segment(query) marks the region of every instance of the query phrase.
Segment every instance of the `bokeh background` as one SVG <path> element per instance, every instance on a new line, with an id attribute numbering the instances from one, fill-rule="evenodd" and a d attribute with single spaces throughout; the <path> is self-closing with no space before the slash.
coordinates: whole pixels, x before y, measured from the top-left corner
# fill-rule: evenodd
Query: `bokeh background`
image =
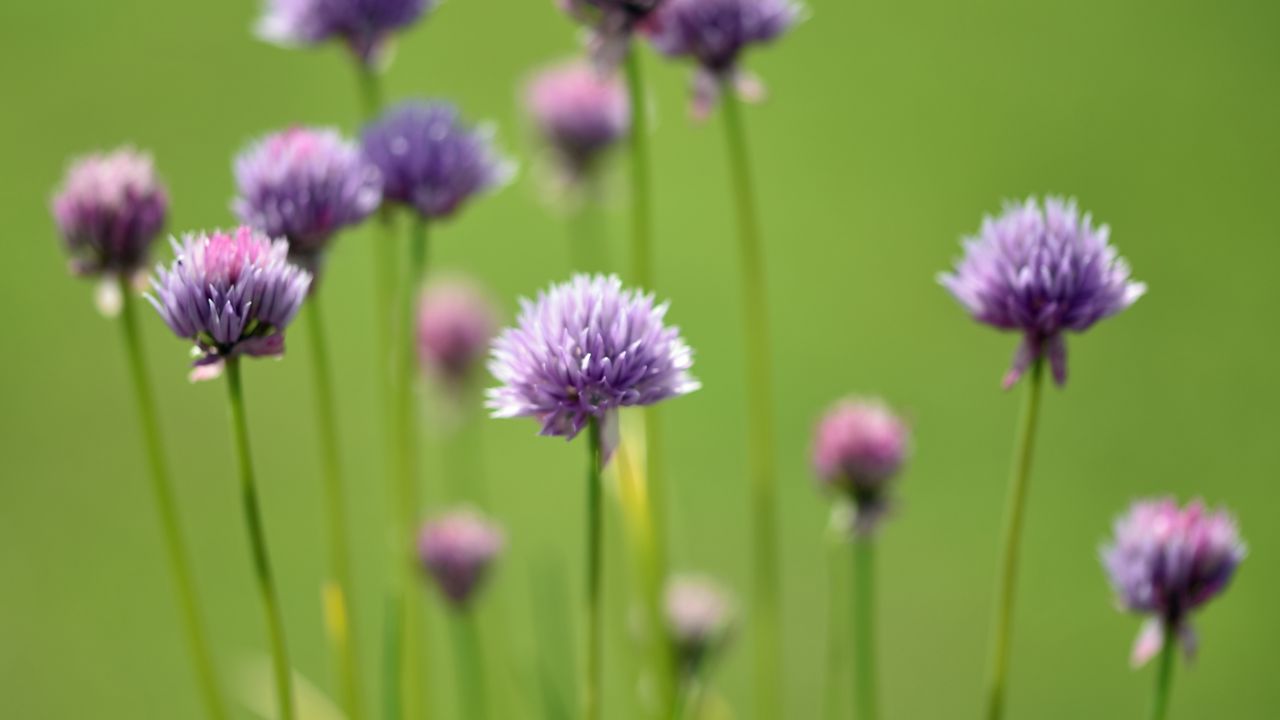
<path id="1" fill-rule="evenodd" d="M 881 394 L 911 417 L 917 437 L 897 516 L 882 537 L 882 695 L 886 718 L 977 717 L 1016 399 L 998 388 L 1016 340 L 973 324 L 934 280 L 959 252 L 958 240 L 1007 199 L 1046 192 L 1074 195 L 1104 223 L 1151 292 L 1130 311 L 1071 341 L 1071 384 L 1048 393 L 1032 488 L 1014 647 L 1010 716 L 1134 718 L 1147 706 L 1152 671 L 1131 672 L 1126 658 L 1139 621 L 1116 612 L 1096 557 L 1113 517 L 1137 496 L 1167 493 L 1227 504 L 1237 512 L 1251 552 L 1230 592 L 1196 619 L 1204 640 L 1199 662 L 1175 678 L 1175 717 L 1270 718 L 1279 704 L 1280 561 L 1277 340 L 1280 168 L 1280 5 L 1260 0 L 1219 3 L 1088 0 L 1070 3 L 807 0 L 813 16 L 777 45 L 749 56 L 772 96 L 747 114 L 767 244 L 776 358 L 784 576 L 787 718 L 816 718 L 822 701 L 827 579 L 823 537 L 828 508 L 806 471 L 810 428 L 823 407 L 846 392 Z M 0 3 L 4 109 L 0 114 L 0 190 L 7 223 L 0 286 L 5 341 L 0 363 L 0 716 L 17 719 L 199 717 L 146 479 L 116 328 L 94 312 L 91 284 L 67 278 L 46 205 L 69 156 L 130 141 L 153 151 L 173 196 L 171 231 L 229 225 L 230 157 L 251 137 L 293 123 L 357 126 L 355 79 L 343 50 L 282 51 L 252 37 L 255 1 Z M 720 125 L 687 119 L 687 69 L 649 55 L 658 238 L 657 286 L 695 350 L 704 390 L 666 405 L 674 566 L 713 573 L 745 598 L 749 578 L 741 354 L 734 248 Z M 454 99 L 470 117 L 495 120 L 503 146 L 523 161 L 516 184 L 475 204 L 435 236 L 434 265 L 479 276 L 510 315 L 516 299 L 568 274 L 566 221 L 543 202 L 534 146 L 518 109 L 518 86 L 532 68 L 574 52 L 577 32 L 546 0 L 452 0 L 402 38 L 386 83 L 391 99 L 420 95 Z M 511 541 L 485 612 L 506 617 L 496 635 L 523 674 L 501 680 L 503 717 L 537 717 L 531 678 L 536 625 L 567 645 L 577 628 L 583 447 L 535 437 L 532 421 L 483 422 L 484 464 Z M 144 332 L 208 620 L 226 675 L 265 648 L 235 489 L 222 387 L 186 382 L 187 351 L 148 310 Z M 298 670 L 324 689 L 332 687 L 319 618 L 323 528 L 304 344 L 280 362 L 253 362 L 247 370 L 250 419 L 292 649 Z M 368 693 L 376 688 L 385 498 L 372 371 L 370 231 L 341 237 L 326 280 L 359 572 L 358 616 Z M 750 717 L 749 631 L 716 676 L 719 690 L 740 717 Z M 627 663 L 622 585 L 610 586 L 611 667 Z M 626 186 L 615 177 L 607 217 L 621 258 Z M 609 717 L 628 717 L 629 680 L 610 678 Z M 437 643 L 441 708 L 452 702 L 446 642 Z M 439 453 L 428 451 L 432 498 L 439 499 Z M 532 589 L 560 578 L 562 601 Z"/>

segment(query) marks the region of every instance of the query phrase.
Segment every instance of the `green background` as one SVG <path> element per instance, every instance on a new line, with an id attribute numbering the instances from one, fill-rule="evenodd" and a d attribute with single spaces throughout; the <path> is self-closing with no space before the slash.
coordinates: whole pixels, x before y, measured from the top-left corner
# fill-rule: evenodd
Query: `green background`
<path id="1" fill-rule="evenodd" d="M 1276 332 L 1280 165 L 1280 6 L 1273 2 L 811 2 L 812 18 L 746 63 L 768 82 L 771 99 L 747 113 L 765 230 L 776 360 L 788 719 L 818 717 L 823 690 L 826 506 L 806 471 L 810 428 L 823 407 L 847 392 L 883 395 L 911 418 L 917 439 L 897 515 L 883 533 L 881 575 L 883 709 L 888 719 L 978 716 L 1003 499 L 1018 396 L 998 389 L 1016 340 L 972 323 L 934 280 L 958 254 L 958 241 L 1006 199 L 1047 192 L 1074 195 L 1104 223 L 1150 293 L 1129 311 L 1070 341 L 1072 378 L 1067 389 L 1048 391 L 1030 500 L 1009 707 L 1015 718 L 1139 717 L 1148 703 L 1152 671 L 1130 672 L 1126 658 L 1139 621 L 1116 611 L 1096 557 L 1114 516 L 1136 497 L 1166 492 L 1225 504 L 1236 510 L 1251 552 L 1231 590 L 1195 620 L 1203 638 L 1200 661 L 1176 676 L 1173 717 L 1272 718 L 1280 702 L 1279 523 Z M 91 284 L 68 278 L 46 207 L 69 156 L 130 141 L 153 151 L 172 192 L 171 231 L 229 225 L 230 158 L 249 138 L 294 122 L 355 127 L 359 97 L 344 51 L 282 51 L 252 37 L 255 2 L 2 2 L 3 109 L 0 113 L 0 188 L 6 223 L 0 294 L 5 330 L 0 372 L 0 715 L 11 719 L 199 717 L 148 488 L 116 328 L 93 311 Z M 702 392 L 666 404 L 674 565 L 715 574 L 742 597 L 749 583 L 741 350 L 734 247 L 720 124 L 688 121 L 687 69 L 650 55 L 659 289 L 695 351 Z M 451 0 L 403 37 L 385 83 L 392 99 L 421 94 L 455 100 L 470 117 L 496 120 L 502 145 L 523 162 L 517 183 L 472 205 L 434 237 L 433 264 L 478 275 L 505 307 L 568 272 L 565 217 L 548 209 L 517 88 L 531 68 L 574 52 L 577 31 L 544 0 Z M 237 500 L 222 386 L 186 383 L 187 351 L 147 309 L 144 332 L 199 582 L 224 675 L 265 647 Z M 567 573 L 566 598 L 577 599 L 584 446 L 535 437 L 532 421 L 484 421 L 485 464 L 511 544 L 494 584 L 506 618 L 501 635 L 521 664 L 531 662 L 534 621 L 562 636 L 574 631 L 575 603 L 549 611 L 531 606 L 531 584 Z M 305 345 L 298 336 L 287 359 L 247 367 L 250 420 L 292 650 L 300 673 L 332 688 L 320 625 L 323 530 Z M 341 237 L 326 282 L 358 560 L 358 617 L 369 692 L 375 687 L 385 500 L 372 369 L 371 231 Z M 718 675 L 718 686 L 740 716 L 750 716 L 749 630 Z M 608 216 L 621 258 L 627 190 L 620 174 L 612 184 Z M 612 674 L 609 717 L 624 717 L 630 680 Z M 503 717 L 537 717 L 509 687 Z M 439 453 L 428 453 L 432 498 L 439 498 Z M 609 664 L 620 668 L 627 649 L 614 637 Z M 616 583 L 609 623 L 625 622 Z M 448 670 L 436 684 L 447 703 Z"/>

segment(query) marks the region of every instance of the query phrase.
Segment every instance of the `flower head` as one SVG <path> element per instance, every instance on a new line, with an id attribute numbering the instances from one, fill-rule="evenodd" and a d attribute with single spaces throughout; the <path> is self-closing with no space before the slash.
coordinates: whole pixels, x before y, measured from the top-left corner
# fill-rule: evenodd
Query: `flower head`
<path id="1" fill-rule="evenodd" d="M 494 148 L 491 129 L 470 127 L 464 124 L 453 106 L 443 102 L 407 101 L 391 109 L 364 130 L 362 144 L 366 155 L 380 170 L 383 178 L 385 199 L 412 207 L 425 218 L 439 219 L 450 216 L 466 201 L 474 195 L 501 185 L 509 179 L 513 170 L 512 165 L 500 157 Z"/>
<path id="2" fill-rule="evenodd" d="M 1058 385 L 1064 384 L 1067 376 L 1065 331 L 1083 332 L 1099 320 L 1128 308 L 1147 291 L 1144 283 L 1131 281 L 1129 267 L 1109 242 L 1109 226 L 1094 226 L 1090 215 L 1080 213 L 1073 199 L 1045 198 L 1042 208 L 1033 197 L 1020 205 L 1008 205 L 1001 217 L 984 219 L 980 235 L 965 240 L 965 254 L 953 273 L 940 274 L 939 282 L 979 321 L 1002 330 L 1022 332 L 1023 340 L 1003 384 L 1011 387 L 1032 363 L 1047 354 Z"/>
<path id="3" fill-rule="evenodd" d="M 70 259 L 71 272 L 80 275 L 133 275 L 147 263 L 149 248 L 164 225 L 168 206 L 167 193 L 156 174 L 151 156 L 127 147 L 109 152 L 85 156 L 73 162 L 52 201 L 52 212 Z"/>
<path id="4" fill-rule="evenodd" d="M 722 83 L 731 82 L 737 91 L 749 100 L 759 99 L 764 93 L 759 81 L 741 71 L 739 61 L 742 52 L 751 45 L 770 42 L 781 35 L 800 19 L 803 10 L 794 0 L 667 0 L 643 26 L 658 52 L 673 57 L 690 57 L 701 66 L 694 80 L 694 110 L 696 115 L 705 115 L 715 103 Z"/>
<path id="5" fill-rule="evenodd" d="M 668 304 L 655 305 L 654 297 L 635 290 L 624 290 L 618 277 L 578 275 L 567 282 L 552 286 L 533 301 L 523 300 L 516 327 L 504 330 L 494 342 L 489 368 L 502 385 L 489 391 L 489 405 L 495 417 L 532 416 L 542 423 L 542 434 L 574 438 L 593 418 L 603 422 L 604 456 L 607 460 L 616 439 L 616 412 L 619 407 L 651 404 L 696 390 L 700 385 L 689 373 L 693 355 L 676 328 L 664 324 Z"/>
<path id="6" fill-rule="evenodd" d="M 1196 639 L 1188 619 L 1191 613 L 1224 590 L 1246 553 L 1234 519 L 1223 510 L 1211 511 L 1198 500 L 1180 508 L 1174 499 L 1165 499 L 1136 502 L 1127 514 L 1116 521 L 1114 541 L 1102 549 L 1102 560 L 1121 606 L 1128 611 L 1152 616 L 1138 638 L 1131 657 L 1135 666 L 1141 665 L 1160 650 L 1170 633 L 1176 633 L 1185 653 L 1194 654 Z"/>
<path id="7" fill-rule="evenodd" d="M 849 398 L 839 402 L 821 420 L 816 430 L 812 453 L 815 472 L 823 484 L 842 493 L 852 500 L 855 506 L 854 530 L 860 533 L 870 533 L 887 508 L 886 485 L 899 471 L 907 455 L 910 436 L 907 426 L 882 402 Z"/>
<path id="8" fill-rule="evenodd" d="M 633 34 L 665 0 L 557 0 L 557 4 L 572 17 L 590 28 L 589 50 L 597 66 L 603 71 L 610 71 L 618 66 L 627 53 Z"/>
<path id="9" fill-rule="evenodd" d="M 384 45 L 392 33 L 411 24 L 436 4 L 434 0 L 266 0 L 264 14 L 257 24 L 258 35 L 267 41 L 286 46 L 311 46 L 334 39 L 341 39 L 361 61 L 371 66 L 377 63 Z"/>
<path id="10" fill-rule="evenodd" d="M 536 75 L 528 85 L 525 96 L 526 106 L 543 138 L 554 153 L 570 179 L 579 177 L 592 167 L 598 157 L 625 136 L 629 128 L 629 100 L 625 89 L 616 75 L 602 75 L 585 63 L 576 62 L 547 69 Z"/>
<path id="11" fill-rule="evenodd" d="M 455 510 L 425 524 L 420 534 L 418 548 L 423 567 L 436 582 L 447 600 L 457 609 L 466 609 L 474 593 L 484 579 L 490 565 L 504 545 L 504 535 L 498 527 L 474 512 L 467 510 Z"/>
<path id="12" fill-rule="evenodd" d="M 288 247 L 284 240 L 273 241 L 251 228 L 242 227 L 230 233 L 186 234 L 181 244 L 173 240 L 176 258 L 169 268 L 159 267 L 151 282 L 155 293 L 147 297 L 176 336 L 193 341 L 200 354 L 192 379 L 204 379 L 215 376 L 226 358 L 238 356 L 278 356 L 284 353 L 284 332 L 306 297 L 313 275 L 287 261 Z"/>
<path id="13" fill-rule="evenodd" d="M 694 576 L 677 576 L 668 583 L 664 600 L 666 621 L 684 672 L 693 674 L 708 656 L 721 649 L 731 637 L 734 623 L 733 605 L 725 592 L 715 583 L 705 578 Z"/>
<path id="14" fill-rule="evenodd" d="M 419 304 L 417 330 L 419 356 L 425 366 L 432 370 L 451 387 L 461 386 L 467 381 L 484 356 L 496 330 L 496 312 L 487 296 L 473 283 L 459 279 L 435 282 L 425 290 Z"/>
<path id="15" fill-rule="evenodd" d="M 335 232 L 344 227 L 358 223 L 375 210 L 381 201 L 381 180 L 377 169 L 366 161 L 356 145 L 345 140 L 334 130 L 293 128 L 266 137 L 254 143 L 237 157 L 234 164 L 238 195 L 233 202 L 233 209 L 242 222 L 259 229 L 271 237 L 284 237 L 289 243 L 290 259 L 314 271 L 318 268 L 320 256 Z"/>

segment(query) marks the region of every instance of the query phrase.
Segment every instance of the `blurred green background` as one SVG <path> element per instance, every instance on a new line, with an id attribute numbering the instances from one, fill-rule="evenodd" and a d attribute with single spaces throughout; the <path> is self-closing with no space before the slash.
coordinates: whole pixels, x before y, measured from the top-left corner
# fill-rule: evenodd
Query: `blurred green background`
<path id="1" fill-rule="evenodd" d="M 881 592 L 883 708 L 888 719 L 978 716 L 999 530 L 1018 397 L 998 389 L 1016 340 L 973 324 L 934 280 L 959 252 L 958 241 L 1006 199 L 1047 192 L 1073 194 L 1104 223 L 1151 292 L 1130 311 L 1070 341 L 1072 380 L 1048 394 L 1031 491 L 1009 709 L 1013 718 L 1139 717 L 1148 703 L 1152 671 L 1130 672 L 1126 658 L 1139 621 L 1116 612 L 1096 556 L 1113 518 L 1135 497 L 1165 492 L 1229 505 L 1237 512 L 1251 552 L 1231 590 L 1197 619 L 1203 642 L 1200 662 L 1175 678 L 1174 717 L 1271 718 L 1279 705 L 1280 562 L 1277 339 L 1280 163 L 1280 5 L 1273 2 L 809 2 L 813 16 L 777 45 L 749 56 L 772 96 L 747 114 L 766 235 L 776 359 L 784 574 L 787 718 L 817 718 L 822 700 L 827 580 L 823 541 L 827 510 L 806 470 L 813 419 L 842 393 L 881 394 L 911 417 L 917 437 L 897 516 L 882 537 Z M 359 97 L 343 50 L 285 51 L 253 38 L 254 1 L 0 3 L 5 108 L 0 114 L 0 193 L 11 225 L 0 275 L 6 349 L 0 361 L 0 716 L 17 719 L 199 717 L 146 479 L 116 328 L 94 312 L 91 284 L 67 278 L 46 205 L 69 156 L 130 141 L 153 151 L 172 192 L 171 231 L 229 225 L 230 157 L 251 137 L 295 122 L 356 127 Z M 704 390 L 666 405 L 675 567 L 711 572 L 745 598 L 749 580 L 741 355 L 733 236 L 719 123 L 691 124 L 686 111 L 688 70 L 649 55 L 658 236 L 657 288 L 694 349 Z M 421 94 L 455 100 L 470 117 L 495 119 L 503 146 L 523 160 L 516 184 L 472 206 L 435 236 L 434 265 L 478 275 L 511 313 L 516 299 L 568 273 L 565 219 L 543 203 L 534 147 L 518 106 L 518 86 L 532 68 L 574 52 L 576 31 L 546 0 L 451 0 L 403 37 L 385 84 L 392 99 Z M 222 386 L 186 383 L 187 351 L 148 310 L 145 336 L 205 608 L 225 676 L 265 647 L 235 488 Z M 532 421 L 484 421 L 485 463 L 511 541 L 486 612 L 506 615 L 501 637 L 525 671 L 535 655 L 534 622 L 567 640 L 576 627 L 583 447 L 536 437 Z M 252 362 L 247 371 L 250 419 L 292 650 L 298 670 L 324 689 L 333 687 L 320 626 L 323 531 L 305 344 L 281 362 Z M 341 237 L 326 281 L 359 569 L 358 616 L 368 695 L 376 688 L 385 506 L 371 357 L 370 231 Z M 739 717 L 750 717 L 749 633 L 716 678 Z M 531 585 L 562 573 L 572 582 L 557 613 L 532 604 Z M 618 175 L 607 214 L 620 258 L 625 224 L 625 185 Z M 532 697 L 507 682 L 502 717 L 536 717 Z M 628 717 L 629 679 L 610 677 L 609 717 Z M 621 585 L 610 586 L 611 627 L 625 623 Z M 447 643 L 439 642 L 439 692 L 448 703 Z M 439 452 L 428 452 L 430 496 L 439 499 Z M 615 629 L 609 663 L 620 669 L 628 652 Z"/>

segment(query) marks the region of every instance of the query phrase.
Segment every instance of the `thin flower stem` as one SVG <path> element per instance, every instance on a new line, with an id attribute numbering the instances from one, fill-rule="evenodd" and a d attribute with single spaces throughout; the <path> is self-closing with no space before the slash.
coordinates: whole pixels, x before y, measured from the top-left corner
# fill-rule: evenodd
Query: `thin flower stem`
<path id="1" fill-rule="evenodd" d="M 165 457 L 149 374 L 142 348 L 134 296 L 128 280 L 123 274 L 118 279 L 122 308 L 120 325 L 146 449 L 154 496 L 166 545 L 167 557 L 186 633 L 192 661 L 208 716 L 214 720 L 225 720 L 228 716 L 217 678 L 207 637 L 201 617 L 194 580 L 188 564 L 186 546 L 179 519 L 167 462 Z"/>
<path id="2" fill-rule="evenodd" d="M 855 717 L 859 720 L 875 720 L 878 716 L 877 690 L 875 662 L 874 543 L 870 537 L 858 537 L 854 542 L 853 594 L 854 602 L 853 614 L 854 620 L 854 669 Z"/>
<path id="3" fill-rule="evenodd" d="M 316 415 L 328 526 L 330 576 L 324 588 L 323 599 L 327 632 L 333 653 L 339 667 L 345 709 L 350 720 L 359 720 L 364 716 L 359 676 L 356 635 L 351 608 L 353 597 L 348 544 L 348 528 L 333 388 L 332 370 L 329 359 L 321 294 L 318 290 L 310 296 L 307 323 L 313 367 L 313 388 L 316 400 Z"/>
<path id="4" fill-rule="evenodd" d="M 631 208 L 631 270 L 635 284 L 642 288 L 652 289 L 652 216 L 651 171 L 648 144 L 648 121 L 642 67 L 637 43 L 632 43 L 627 53 L 625 64 L 625 71 L 630 107 L 630 140 L 629 144 Z"/>
<path id="5" fill-rule="evenodd" d="M 1004 714 L 1010 648 L 1020 542 L 1024 521 L 1025 507 L 1039 411 L 1044 361 L 1039 357 L 1030 369 L 1017 438 L 1006 511 L 1000 579 L 998 588 L 988 692 L 987 716 L 988 720 L 1000 720 Z"/>
<path id="6" fill-rule="evenodd" d="M 768 308 L 762 244 L 740 101 L 730 78 L 722 80 L 722 104 L 729 168 L 740 242 L 740 267 L 745 346 L 749 476 L 751 480 L 752 528 L 754 571 L 752 596 L 756 621 L 756 640 L 754 648 L 754 676 L 756 717 L 765 720 L 779 717 L 781 712 L 781 681 L 780 582 L 778 564 L 775 461 L 771 356 Z"/>
<path id="7" fill-rule="evenodd" d="M 255 571 L 264 611 L 272 657 L 279 720 L 292 720 L 294 716 L 291 670 L 283 624 L 273 577 L 252 462 L 242 389 L 240 358 L 234 356 L 226 359 L 227 383 L 231 422 L 241 483 L 242 504 L 254 562 Z"/>
<path id="8" fill-rule="evenodd" d="M 602 708 L 602 657 L 603 653 L 602 592 L 602 533 L 603 517 L 602 458 L 599 420 L 592 419 L 589 424 L 587 488 L 586 589 L 587 616 L 586 641 L 586 662 L 583 689 L 583 720 L 599 720 L 603 717 Z"/>
<path id="9" fill-rule="evenodd" d="M 457 679 L 461 713 L 460 717 L 466 720 L 487 720 L 489 716 L 487 687 L 476 618 L 471 610 L 462 610 L 451 619 L 455 658 L 455 675 Z"/>
<path id="10" fill-rule="evenodd" d="M 365 121 L 369 121 L 381 112 L 384 102 L 383 91 L 378 69 L 366 63 L 357 61 L 356 67 L 362 111 Z"/>
<path id="11" fill-rule="evenodd" d="M 598 273 L 611 271 L 612 263 L 606 237 L 601 209 L 602 195 L 602 170 L 599 163 L 592 163 L 581 170 L 571 197 L 572 208 L 568 224 L 569 234 L 569 253 L 572 272 Z"/>
<path id="12" fill-rule="evenodd" d="M 1172 633 L 1167 632 L 1165 642 L 1159 655 L 1156 678 L 1155 693 L 1150 716 L 1151 720 L 1165 720 L 1168 714 L 1168 708 L 1174 668 L 1176 657 L 1176 649 L 1177 643 L 1175 637 Z"/>
<path id="13" fill-rule="evenodd" d="M 844 589 L 847 566 L 846 550 L 849 544 L 843 534 L 833 533 L 827 543 L 828 577 L 828 611 L 826 635 L 827 644 L 824 713 L 825 720 L 835 720 L 847 717 L 843 700 L 847 684 L 844 668 L 845 653 L 849 634 Z"/>

